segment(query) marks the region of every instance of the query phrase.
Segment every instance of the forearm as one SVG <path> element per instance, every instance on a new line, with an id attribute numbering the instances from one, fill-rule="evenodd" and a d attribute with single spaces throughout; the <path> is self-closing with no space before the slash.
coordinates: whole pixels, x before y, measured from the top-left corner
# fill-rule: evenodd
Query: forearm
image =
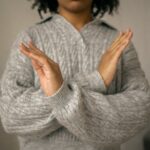
<path id="1" fill-rule="evenodd" d="M 50 102 L 44 99 L 45 94 L 42 89 L 35 87 L 35 75 L 29 59 L 21 53 L 18 47 L 21 41 L 28 42 L 31 38 L 26 31 L 22 31 L 18 36 L 16 40 L 13 44 L 11 48 L 10 55 L 1 79 L 1 88 L 0 107 L 0 111 L 2 124 L 6 132 L 18 135 L 25 136 L 29 136 L 32 138 L 39 138 L 47 135 L 61 127 L 62 125 L 59 124 L 55 118 L 52 113 L 52 109 L 50 109 Z"/>
<path id="2" fill-rule="evenodd" d="M 72 78 L 72 79 L 76 81 L 80 86 L 85 88 L 91 90 L 102 93 L 106 94 L 105 93 L 107 92 L 107 88 L 101 75 L 99 71 L 95 68 L 92 72 L 79 72 L 75 74 Z"/>

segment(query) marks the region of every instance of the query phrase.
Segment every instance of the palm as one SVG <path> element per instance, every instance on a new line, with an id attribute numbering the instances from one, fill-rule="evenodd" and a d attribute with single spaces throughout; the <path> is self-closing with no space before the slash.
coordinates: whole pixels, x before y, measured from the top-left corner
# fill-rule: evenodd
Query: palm
<path id="1" fill-rule="evenodd" d="M 60 70 L 59 65 L 52 60 L 40 50 L 32 43 L 29 44 L 30 48 L 30 49 L 23 44 L 22 46 L 21 44 L 21 49 L 23 53 L 27 56 L 31 58 L 32 65 L 33 67 L 36 71 L 38 75 L 40 80 L 41 87 L 47 96 L 51 95 L 57 91 L 57 90 L 61 85 L 63 81 L 62 75 Z"/>

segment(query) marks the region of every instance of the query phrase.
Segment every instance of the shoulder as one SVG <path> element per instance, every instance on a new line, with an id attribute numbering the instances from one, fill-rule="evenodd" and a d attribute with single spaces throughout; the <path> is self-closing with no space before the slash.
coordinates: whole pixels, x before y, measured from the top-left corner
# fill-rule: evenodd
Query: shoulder
<path id="1" fill-rule="evenodd" d="M 116 39 L 119 34 L 120 31 L 115 27 L 106 21 L 101 19 L 100 22 L 99 27 L 104 39 L 106 40 L 108 45 L 109 45 Z"/>
<path id="2" fill-rule="evenodd" d="M 118 35 L 120 31 L 114 26 L 109 23 L 103 19 L 100 19 L 99 27 L 100 29 L 107 38 L 111 40 L 113 38 L 114 39 L 117 35 L 118 37 Z"/>
<path id="3" fill-rule="evenodd" d="M 101 20 L 101 25 L 102 27 L 107 29 L 108 30 L 115 32 L 118 32 L 118 29 L 106 21 L 105 20 Z"/>
<path id="4" fill-rule="evenodd" d="M 40 32 L 44 33 L 48 30 L 44 30 L 48 28 L 48 26 L 52 26 L 51 21 L 52 23 L 52 16 L 49 17 L 41 21 L 39 21 L 34 24 L 30 26 L 25 30 L 28 32 L 30 32 L 31 35 L 33 32 L 41 33 Z M 49 32 L 50 30 L 52 28 L 49 28 Z"/>
<path id="5" fill-rule="evenodd" d="M 22 32 L 25 32 L 31 35 L 34 34 L 36 34 L 37 32 L 37 34 L 41 32 L 43 33 L 47 31 L 45 29 L 49 26 L 47 25 L 51 26 L 52 18 L 52 16 L 50 16 L 45 19 L 41 21 L 39 21 L 29 26 L 22 30 Z"/>
<path id="6" fill-rule="evenodd" d="M 12 43 L 12 47 L 18 47 L 18 45 L 20 42 L 24 42 L 22 43 L 27 44 L 31 39 L 36 45 L 36 46 L 42 49 L 43 47 L 44 40 L 47 39 L 47 35 L 50 34 L 52 35 L 50 36 L 52 36 L 54 32 L 53 33 L 53 28 L 50 27 L 52 26 L 50 22 L 51 22 L 51 21 L 50 17 L 48 20 L 48 17 L 46 22 L 46 19 L 37 23 L 35 23 L 19 31 L 18 32 L 15 37 L 14 41 Z"/>
<path id="7" fill-rule="evenodd" d="M 104 20 L 101 20 L 101 27 L 104 32 L 105 30 L 105 32 L 107 35 L 108 36 L 112 37 L 113 39 L 118 36 L 119 32 L 120 32 L 119 29 L 116 28 L 116 27 Z"/>
<path id="8" fill-rule="evenodd" d="M 18 33 L 19 38 L 20 36 L 23 37 L 23 36 L 30 37 L 30 39 L 32 39 L 34 41 L 39 40 L 39 42 L 41 38 L 45 37 L 48 33 L 52 33 L 53 30 L 51 22 L 52 16 L 49 17 L 41 21 L 39 21 L 25 28 L 21 31 Z"/>
<path id="9" fill-rule="evenodd" d="M 116 39 L 120 32 L 120 30 L 110 24 L 104 20 L 102 20 L 101 23 L 102 28 L 104 28 L 106 30 L 107 34 L 107 36 L 110 42 L 108 43 L 110 44 Z M 122 54 L 122 57 L 124 57 L 124 55 L 138 55 L 135 47 L 133 42 L 131 40 L 128 45 L 125 49 Z M 130 57 L 132 56 L 127 56 Z"/>
<path id="10" fill-rule="evenodd" d="M 52 16 L 50 16 L 45 19 L 36 23 L 36 25 L 40 25 L 46 23 L 46 22 L 50 22 L 52 18 Z"/>

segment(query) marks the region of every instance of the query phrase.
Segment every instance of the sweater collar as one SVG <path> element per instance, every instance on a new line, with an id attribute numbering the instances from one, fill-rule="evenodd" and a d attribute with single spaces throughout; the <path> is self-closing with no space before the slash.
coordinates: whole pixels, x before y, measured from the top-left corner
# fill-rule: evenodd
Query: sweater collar
<path id="1" fill-rule="evenodd" d="M 83 34 L 86 33 L 88 34 L 89 31 L 89 34 L 92 30 L 94 32 L 95 29 L 96 31 L 96 26 L 98 26 L 100 24 L 101 20 L 100 18 L 96 17 L 93 18 L 95 19 L 85 24 L 80 30 L 80 31 L 75 28 L 65 17 L 57 13 L 53 13 L 52 15 L 53 21 L 54 19 L 57 23 L 57 24 L 59 27 L 64 29 L 64 27 L 66 31 L 67 29 L 67 32 L 70 31 L 71 35 L 75 36 L 76 34 L 77 38 L 83 38 Z"/>

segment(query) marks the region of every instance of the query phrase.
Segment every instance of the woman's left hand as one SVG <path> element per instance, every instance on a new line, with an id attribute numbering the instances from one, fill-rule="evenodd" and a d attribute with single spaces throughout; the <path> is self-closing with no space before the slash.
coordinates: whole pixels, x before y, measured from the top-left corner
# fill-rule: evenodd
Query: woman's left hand
<path id="1" fill-rule="evenodd" d="M 21 43 L 19 47 L 20 47 L 21 52 L 30 58 L 31 58 L 32 65 L 33 67 L 36 71 L 39 77 L 40 81 L 41 87 L 46 95 L 46 96 L 50 96 L 52 95 L 59 89 L 63 82 L 63 78 L 58 64 L 51 59 L 46 55 L 40 49 L 39 50 L 31 40 L 28 45 L 28 47 Z"/>

